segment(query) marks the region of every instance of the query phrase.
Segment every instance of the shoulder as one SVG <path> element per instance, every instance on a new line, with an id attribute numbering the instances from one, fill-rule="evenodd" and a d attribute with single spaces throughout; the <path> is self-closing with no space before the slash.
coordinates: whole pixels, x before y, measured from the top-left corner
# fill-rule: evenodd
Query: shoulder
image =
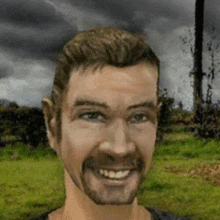
<path id="1" fill-rule="evenodd" d="M 62 211 L 62 207 L 58 207 L 60 208 L 53 209 L 45 213 L 44 213 L 37 217 L 29 219 L 30 220 L 49 220 L 50 219 L 49 216 L 50 214 L 50 218 L 54 213 L 60 212 L 61 209 Z"/>
<path id="2" fill-rule="evenodd" d="M 190 220 L 182 217 L 178 217 L 172 214 L 162 210 L 151 208 L 147 208 L 148 211 L 152 214 L 153 218 L 153 220 Z"/>

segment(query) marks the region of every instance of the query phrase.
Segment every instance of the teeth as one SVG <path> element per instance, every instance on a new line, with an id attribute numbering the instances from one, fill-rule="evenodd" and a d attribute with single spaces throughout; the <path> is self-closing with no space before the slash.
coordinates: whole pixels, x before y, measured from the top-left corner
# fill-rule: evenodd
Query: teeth
<path id="1" fill-rule="evenodd" d="M 104 176 L 109 178 L 120 179 L 125 177 L 129 175 L 130 171 L 131 170 L 120 171 L 114 172 L 116 171 L 110 171 L 101 169 L 100 168 L 99 173 Z"/>
<path id="2" fill-rule="evenodd" d="M 106 170 L 104 170 L 103 173 L 105 176 L 108 176 L 108 171 Z"/>

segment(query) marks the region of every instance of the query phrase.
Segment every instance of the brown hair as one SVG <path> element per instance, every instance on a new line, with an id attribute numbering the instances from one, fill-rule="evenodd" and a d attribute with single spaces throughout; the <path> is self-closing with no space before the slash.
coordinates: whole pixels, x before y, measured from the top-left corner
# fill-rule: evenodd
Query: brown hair
<path id="1" fill-rule="evenodd" d="M 63 50 L 57 60 L 57 65 L 51 97 L 55 110 L 58 130 L 61 130 L 61 113 L 62 97 L 66 90 L 71 74 L 72 70 L 82 69 L 82 73 L 90 67 L 98 68 L 102 68 L 103 66 L 110 65 L 117 67 L 125 67 L 135 65 L 141 63 L 149 63 L 157 67 L 159 73 L 159 60 L 146 42 L 144 36 L 133 33 L 113 27 L 101 27 L 99 28 L 91 29 L 87 31 L 80 32 L 71 40 L 65 45 Z"/>

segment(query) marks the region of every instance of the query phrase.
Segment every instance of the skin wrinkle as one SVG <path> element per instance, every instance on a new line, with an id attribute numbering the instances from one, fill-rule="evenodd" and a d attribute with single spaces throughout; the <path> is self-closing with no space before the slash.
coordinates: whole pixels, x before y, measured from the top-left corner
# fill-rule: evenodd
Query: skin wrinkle
<path id="1" fill-rule="evenodd" d="M 105 111 L 109 110 L 110 108 L 105 102 L 101 102 L 92 100 L 88 100 L 87 98 L 77 98 L 71 108 L 71 112 L 70 116 L 71 120 L 74 120 L 74 117 L 71 115 L 75 115 L 76 117 L 76 114 L 72 114 L 77 110 L 78 107 L 80 110 L 80 107 L 83 108 L 87 107 L 87 111 L 89 107 L 97 107 L 97 111 L 100 107 L 105 109 Z M 144 101 L 137 104 L 132 105 L 127 108 L 127 110 L 137 109 L 142 107 L 143 109 L 147 109 L 149 120 L 153 123 L 155 123 L 159 111 L 158 106 L 155 106 L 153 102 L 154 101 Z"/>

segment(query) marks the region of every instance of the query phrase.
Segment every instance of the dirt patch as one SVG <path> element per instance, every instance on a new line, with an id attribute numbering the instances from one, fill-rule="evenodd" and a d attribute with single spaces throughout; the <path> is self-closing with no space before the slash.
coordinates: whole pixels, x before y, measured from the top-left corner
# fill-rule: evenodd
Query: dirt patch
<path id="1" fill-rule="evenodd" d="M 220 161 L 218 161 L 212 164 L 208 164 L 200 166 L 197 166 L 191 169 L 187 172 L 182 168 L 172 166 L 168 167 L 165 168 L 167 172 L 169 172 L 182 175 L 184 176 L 188 176 L 195 177 L 199 176 L 206 180 L 209 180 L 216 184 L 218 186 L 220 186 Z"/>

